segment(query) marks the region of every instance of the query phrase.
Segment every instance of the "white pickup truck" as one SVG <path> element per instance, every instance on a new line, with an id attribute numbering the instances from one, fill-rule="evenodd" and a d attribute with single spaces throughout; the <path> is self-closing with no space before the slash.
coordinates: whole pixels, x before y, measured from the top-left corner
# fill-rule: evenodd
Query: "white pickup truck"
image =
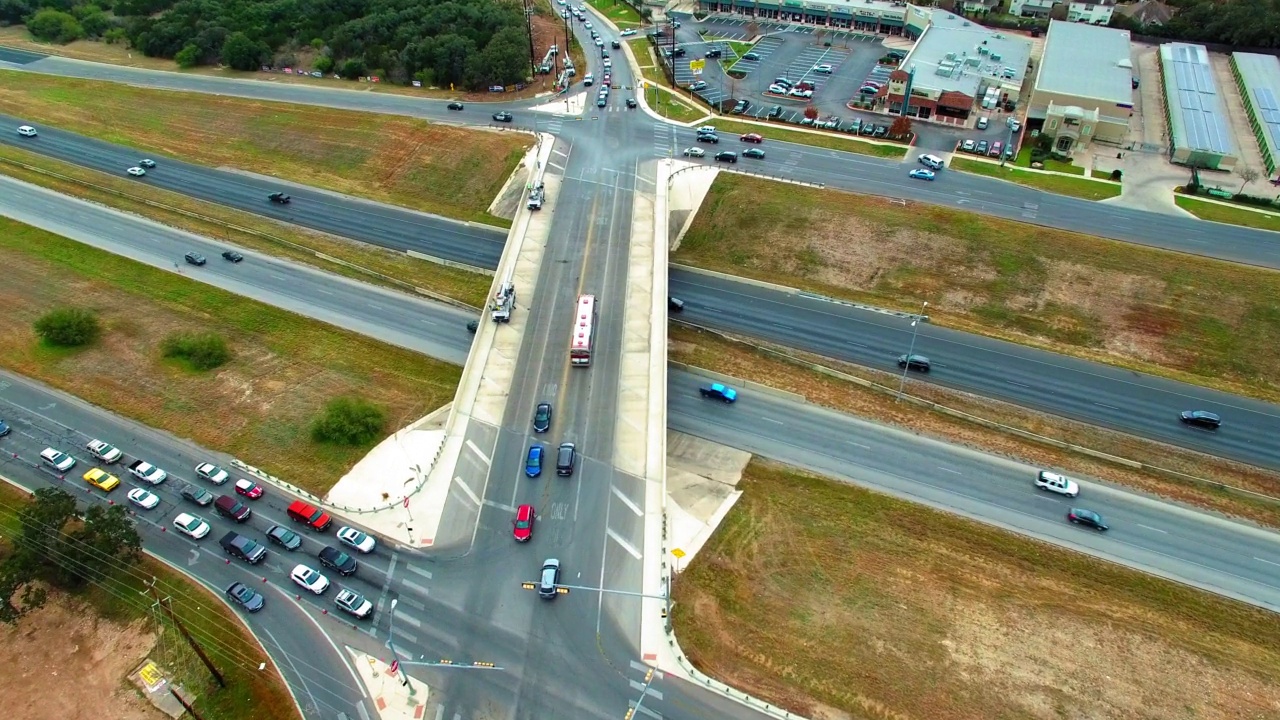
<path id="1" fill-rule="evenodd" d="M 119 460 L 123 454 L 119 449 L 103 441 L 94 439 L 87 443 L 86 448 L 95 458 L 106 464 L 110 464 Z"/>
<path id="2" fill-rule="evenodd" d="M 167 477 L 167 472 L 142 460 L 138 460 L 129 465 L 129 470 L 132 474 L 140 479 L 153 485 L 157 485 L 163 482 Z"/>

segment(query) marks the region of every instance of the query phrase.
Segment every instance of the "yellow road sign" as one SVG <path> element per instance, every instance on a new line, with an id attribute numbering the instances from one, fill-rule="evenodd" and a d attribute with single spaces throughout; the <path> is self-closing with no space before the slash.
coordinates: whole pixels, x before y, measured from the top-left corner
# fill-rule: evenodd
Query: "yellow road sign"
<path id="1" fill-rule="evenodd" d="M 676 548 L 671 551 L 672 555 L 678 559 L 683 558 L 686 554 L 681 548 Z"/>
<path id="2" fill-rule="evenodd" d="M 696 73 L 701 72 L 705 69 L 705 59 L 698 59 L 694 60 L 691 60 L 689 64 L 691 71 Z"/>

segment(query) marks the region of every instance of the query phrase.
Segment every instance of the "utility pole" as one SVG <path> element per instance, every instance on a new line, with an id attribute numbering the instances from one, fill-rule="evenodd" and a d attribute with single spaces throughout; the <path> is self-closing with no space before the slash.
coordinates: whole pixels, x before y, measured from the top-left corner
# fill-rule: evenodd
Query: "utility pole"
<path id="1" fill-rule="evenodd" d="M 523 8 L 526 21 L 526 28 L 529 42 L 529 46 L 531 71 L 531 77 L 537 77 L 537 68 L 533 40 L 531 24 L 531 18 L 533 11 L 529 0 L 522 0 Z"/>
<path id="2" fill-rule="evenodd" d="M 223 676 L 213 664 L 202 648 L 189 633 L 172 608 L 170 598 L 161 599 L 155 586 L 156 582 L 154 577 L 148 587 L 155 598 L 158 605 L 165 610 L 181 634 L 201 660 L 222 689 L 226 687 L 226 682 Z"/>

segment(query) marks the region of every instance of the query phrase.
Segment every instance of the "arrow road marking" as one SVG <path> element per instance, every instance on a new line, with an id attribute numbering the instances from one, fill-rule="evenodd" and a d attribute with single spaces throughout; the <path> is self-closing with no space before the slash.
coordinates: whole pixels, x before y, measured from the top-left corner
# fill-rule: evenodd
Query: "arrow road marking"
<path id="1" fill-rule="evenodd" d="M 200 555 L 199 549 L 191 549 L 191 556 L 187 563 L 188 567 L 194 566 L 198 562 Z"/>

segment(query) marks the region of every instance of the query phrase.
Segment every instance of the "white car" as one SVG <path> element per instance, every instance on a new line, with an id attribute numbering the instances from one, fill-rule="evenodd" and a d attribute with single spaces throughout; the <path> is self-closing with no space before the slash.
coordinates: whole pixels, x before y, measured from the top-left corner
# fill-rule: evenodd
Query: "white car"
<path id="1" fill-rule="evenodd" d="M 167 479 L 167 472 L 149 463 L 140 460 L 133 463 L 129 466 L 129 471 L 136 477 L 153 485 L 157 485 L 163 482 Z"/>
<path id="2" fill-rule="evenodd" d="M 684 156 L 696 158 L 701 158 L 705 157 L 705 152 L 702 148 L 694 147 L 690 147 L 683 151 Z"/>
<path id="3" fill-rule="evenodd" d="M 777 84 L 773 84 L 769 86 L 768 91 L 771 93 L 777 94 L 784 95 L 788 92 L 787 88 Z"/>
<path id="4" fill-rule="evenodd" d="M 159 504 L 160 500 L 158 496 L 142 488 L 136 488 L 129 491 L 127 494 L 128 499 L 135 504 L 144 509 L 153 509 Z"/>
<path id="5" fill-rule="evenodd" d="M 697 133 L 702 134 L 712 134 L 716 133 L 716 127 L 709 125 L 703 125 L 696 129 Z"/>
<path id="6" fill-rule="evenodd" d="M 812 67 L 812 71 L 818 73 L 825 74 L 829 74 L 833 72 L 833 66 L 829 64 L 820 64 Z"/>
<path id="7" fill-rule="evenodd" d="M 37 137 L 37 130 L 33 127 L 28 125 L 24 125 L 17 128 L 17 132 L 20 136 L 29 137 Z"/>
<path id="8" fill-rule="evenodd" d="M 1064 495 L 1069 498 L 1075 498 L 1079 493 L 1079 487 L 1077 483 L 1066 477 L 1059 474 L 1047 471 L 1042 471 L 1038 474 L 1035 484 L 1037 488 Z"/>
<path id="9" fill-rule="evenodd" d="M 367 554 L 373 552 L 376 548 L 376 540 L 367 534 L 354 528 L 344 526 L 337 531 L 336 536 L 339 541 L 363 553 Z"/>
<path id="10" fill-rule="evenodd" d="M 628 36 L 632 36 L 636 34 L 636 30 L 632 29 L 626 29 L 620 32 L 621 36 L 627 37 Z"/>
<path id="11" fill-rule="evenodd" d="M 604 58 L 602 62 L 604 68 L 609 69 L 612 65 L 611 58 Z"/>
<path id="12" fill-rule="evenodd" d="M 603 47 L 604 43 L 602 39 L 598 38 L 594 39 L 594 44 L 598 47 Z"/>
<path id="13" fill-rule="evenodd" d="M 227 472 L 219 467 L 211 463 L 203 463 L 195 467 L 195 472 L 197 476 L 211 483 L 220 485 L 225 483 L 230 475 Z"/>
<path id="14" fill-rule="evenodd" d="M 205 521 L 192 514 L 182 513 L 173 520 L 173 525 L 181 532 L 195 539 L 200 539 L 208 535 L 211 526 Z"/>
<path id="15" fill-rule="evenodd" d="M 584 27 L 589 30 L 593 28 L 592 22 L 588 21 L 584 23 Z"/>
<path id="16" fill-rule="evenodd" d="M 137 177 L 145 176 L 146 172 L 143 168 L 138 166 L 134 166 L 127 169 L 127 173 L 132 176 Z"/>
<path id="17" fill-rule="evenodd" d="M 328 588 L 330 584 L 330 580 L 318 571 L 305 565 L 299 564 L 291 571 L 290 576 L 295 583 L 317 595 L 323 594 Z"/>
<path id="18" fill-rule="evenodd" d="M 46 448 L 41 453 L 42 461 L 47 465 L 61 472 L 65 472 L 70 469 L 76 464 L 76 460 L 72 457 L 64 453 L 53 448 Z"/>
<path id="19" fill-rule="evenodd" d="M 373 604 L 362 596 L 355 592 L 342 587 L 335 597 L 335 604 L 344 611 L 358 618 L 363 618 L 369 615 L 373 608 Z"/>
<path id="20" fill-rule="evenodd" d="M 104 463 L 109 464 L 116 462 L 122 457 L 123 453 L 117 448 L 103 441 L 95 439 L 86 444 L 86 449 L 95 457 Z"/>

